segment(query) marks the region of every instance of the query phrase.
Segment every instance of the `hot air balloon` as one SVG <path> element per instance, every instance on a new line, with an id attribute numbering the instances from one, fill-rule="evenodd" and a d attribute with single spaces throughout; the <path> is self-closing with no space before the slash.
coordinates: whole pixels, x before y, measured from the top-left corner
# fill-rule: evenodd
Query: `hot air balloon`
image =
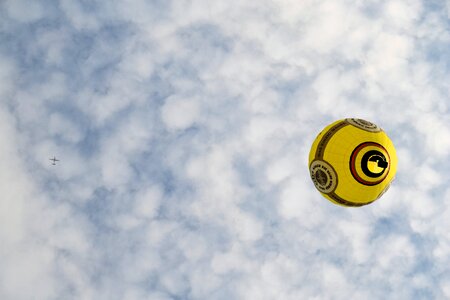
<path id="1" fill-rule="evenodd" d="M 311 178 L 316 188 L 325 198 L 338 205 L 349 207 L 357 207 L 369 204 L 380 198 L 387 190 L 395 177 L 397 166 L 397 157 L 393 143 L 384 131 L 374 123 L 362 119 L 349 118 L 339 120 L 325 127 L 319 134 L 312 145 L 309 156 L 309 166 Z"/>

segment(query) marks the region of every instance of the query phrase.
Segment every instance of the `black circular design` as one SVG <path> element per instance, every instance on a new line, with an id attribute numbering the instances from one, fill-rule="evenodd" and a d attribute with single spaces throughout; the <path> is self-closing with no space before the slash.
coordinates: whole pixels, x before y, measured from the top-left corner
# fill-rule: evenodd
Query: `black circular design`
<path id="1" fill-rule="evenodd" d="M 363 156 L 361 160 L 361 167 L 364 174 L 371 178 L 377 178 L 383 175 L 383 174 L 388 166 L 388 163 L 384 154 L 379 151 L 375 150 L 371 150 L 366 153 Z M 374 162 L 376 163 L 378 168 L 380 168 L 380 171 L 376 172 L 371 171 L 368 166 L 369 162 Z"/>

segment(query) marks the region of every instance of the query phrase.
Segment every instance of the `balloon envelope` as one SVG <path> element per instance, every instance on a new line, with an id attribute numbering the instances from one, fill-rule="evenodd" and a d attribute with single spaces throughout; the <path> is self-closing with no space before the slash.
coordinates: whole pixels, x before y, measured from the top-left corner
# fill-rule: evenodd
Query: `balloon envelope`
<path id="1" fill-rule="evenodd" d="M 366 205 L 378 199 L 386 192 L 395 176 L 397 165 L 397 157 L 393 143 L 384 131 L 378 126 L 371 122 L 360 119 L 350 118 L 334 122 L 323 129 L 314 141 L 309 154 L 309 165 L 311 178 L 318 191 L 326 198 L 332 202 L 339 205 L 353 207 Z"/>

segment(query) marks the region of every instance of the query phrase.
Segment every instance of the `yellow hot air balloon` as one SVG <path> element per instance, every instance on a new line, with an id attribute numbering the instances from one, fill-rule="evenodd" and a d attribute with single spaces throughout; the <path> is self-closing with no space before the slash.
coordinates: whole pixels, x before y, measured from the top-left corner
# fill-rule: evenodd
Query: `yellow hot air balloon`
<path id="1" fill-rule="evenodd" d="M 349 207 L 363 206 L 373 202 L 382 196 L 389 187 L 395 176 L 397 165 L 397 157 L 393 143 L 387 135 L 379 126 L 365 120 L 352 118 L 347 118 L 333 123 L 324 128 L 319 134 L 313 143 L 309 156 L 310 175 L 315 186 L 324 197 L 336 204 Z"/>

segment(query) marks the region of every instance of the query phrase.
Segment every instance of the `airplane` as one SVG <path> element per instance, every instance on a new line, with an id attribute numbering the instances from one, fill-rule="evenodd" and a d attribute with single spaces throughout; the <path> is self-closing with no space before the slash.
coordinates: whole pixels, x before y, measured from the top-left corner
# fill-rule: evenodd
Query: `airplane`
<path id="1" fill-rule="evenodd" d="M 56 161 L 60 161 L 54 157 L 56 156 L 52 157 L 54 158 L 48 159 L 52 161 L 53 161 L 52 165 L 56 165 Z"/>

